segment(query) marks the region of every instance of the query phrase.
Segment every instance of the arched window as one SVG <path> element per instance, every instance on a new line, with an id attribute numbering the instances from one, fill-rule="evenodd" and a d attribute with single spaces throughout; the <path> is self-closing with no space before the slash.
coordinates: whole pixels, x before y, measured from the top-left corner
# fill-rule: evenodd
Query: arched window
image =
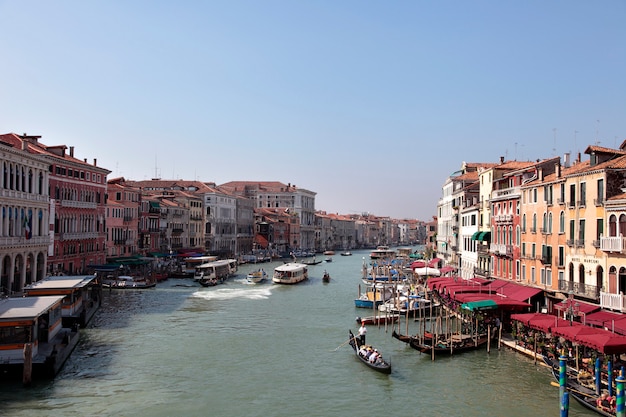
<path id="1" fill-rule="evenodd" d="M 546 233 L 547 231 L 547 213 L 544 212 L 542 219 L 542 232 Z"/>
<path id="2" fill-rule="evenodd" d="M 522 231 L 526 232 L 526 214 L 523 214 L 522 219 Z"/>
<path id="3" fill-rule="evenodd" d="M 583 264 L 580 264 L 578 270 L 579 268 L 579 282 L 581 285 L 585 283 L 585 269 Z"/>
<path id="4" fill-rule="evenodd" d="M 537 217 L 536 213 L 533 214 L 532 225 L 532 232 L 534 233 L 536 232 L 537 224 Z"/>
<path id="5" fill-rule="evenodd" d="M 559 220 L 559 233 L 561 234 L 565 233 L 565 214 L 562 210 L 560 213 Z"/>
<path id="6" fill-rule="evenodd" d="M 514 243 L 512 241 L 513 237 L 513 231 L 512 226 L 509 226 L 508 240 L 508 244 L 511 245 Z"/>
<path id="7" fill-rule="evenodd" d="M 622 236 L 626 236 L 626 216 L 625 214 L 621 214 L 619 218 L 619 235 Z"/>
<path id="8" fill-rule="evenodd" d="M 615 215 L 611 215 L 609 218 L 609 228 L 608 233 L 609 237 L 616 237 L 617 235 L 617 219 Z"/>

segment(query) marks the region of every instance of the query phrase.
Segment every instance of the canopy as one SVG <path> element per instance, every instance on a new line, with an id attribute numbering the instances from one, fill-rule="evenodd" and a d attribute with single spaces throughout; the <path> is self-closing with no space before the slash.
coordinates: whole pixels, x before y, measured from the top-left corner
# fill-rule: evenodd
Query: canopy
<path id="1" fill-rule="evenodd" d="M 497 309 L 498 305 L 494 300 L 489 299 L 483 300 L 468 302 L 461 305 L 461 308 L 466 309 L 471 311 L 475 311 L 490 310 Z"/>
<path id="2" fill-rule="evenodd" d="M 471 240 L 478 240 L 478 236 L 483 232 L 478 231 L 476 232 L 472 235 Z"/>
<path id="3" fill-rule="evenodd" d="M 609 330 L 613 330 L 612 329 L 611 323 L 625 317 L 621 314 L 605 310 L 601 310 L 587 314 L 584 318 L 584 322 L 591 325 L 608 328 Z"/>
<path id="4" fill-rule="evenodd" d="M 507 283 L 507 284 L 499 288 L 498 292 L 508 297 L 518 301 L 522 301 L 527 300 L 543 291 L 542 289 L 538 288 L 525 286 L 513 283 Z"/>
<path id="5" fill-rule="evenodd" d="M 552 330 L 558 327 L 563 327 L 570 326 L 570 322 L 553 315 L 546 314 L 540 313 L 529 313 L 531 314 L 535 314 L 535 316 L 522 315 L 516 314 L 511 315 L 511 319 L 514 320 L 523 322 L 524 324 L 533 329 L 542 331 L 545 333 L 551 333 Z"/>
<path id="6" fill-rule="evenodd" d="M 440 258 L 434 258 L 429 261 L 427 266 L 432 268 L 436 268 L 441 260 Z"/>
<path id="7" fill-rule="evenodd" d="M 580 335 L 599 334 L 606 331 L 602 330 L 604 329 L 595 328 L 577 323 L 573 322 L 571 326 L 567 326 L 557 327 L 552 329 L 552 334 L 554 335 L 561 336 L 571 341 L 578 341 L 578 336 Z"/>
<path id="8" fill-rule="evenodd" d="M 441 268 L 440 269 L 441 274 L 445 274 L 453 271 L 457 269 L 456 268 L 451 266 L 445 266 Z"/>
<path id="9" fill-rule="evenodd" d="M 616 335 L 607 331 L 603 331 L 603 334 L 595 334 L 581 335 L 577 337 L 579 343 L 592 348 L 604 354 L 619 354 L 626 353 L 626 336 Z"/>
<path id="10" fill-rule="evenodd" d="M 426 262 L 422 260 L 418 260 L 411 263 L 410 266 L 411 269 L 418 268 L 422 268 L 426 267 Z"/>
<path id="11" fill-rule="evenodd" d="M 422 276 L 428 276 L 426 275 L 433 276 L 440 276 L 441 274 L 440 270 L 436 268 L 429 267 L 425 267 L 423 268 L 414 268 L 413 270 L 415 274 Z"/>

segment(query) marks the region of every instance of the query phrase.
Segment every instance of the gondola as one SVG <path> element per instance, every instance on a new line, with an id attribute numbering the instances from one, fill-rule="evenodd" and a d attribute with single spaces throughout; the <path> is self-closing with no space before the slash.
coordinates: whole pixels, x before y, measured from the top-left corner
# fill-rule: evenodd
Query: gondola
<path id="1" fill-rule="evenodd" d="M 351 330 L 349 330 L 349 344 L 353 349 L 356 356 L 360 361 L 372 369 L 385 374 L 391 374 L 391 364 L 385 360 L 379 361 L 372 363 L 361 355 L 359 354 L 360 342 L 353 334 Z"/>
<path id="2" fill-rule="evenodd" d="M 410 338 L 409 345 L 422 353 L 432 354 L 434 349 L 435 355 L 450 355 L 479 349 L 487 345 L 489 341 L 488 337 L 485 335 L 479 335 L 478 337 L 471 335 L 453 335 L 452 338 L 445 340 L 441 340 L 433 344 L 433 339 L 426 339 L 422 342 L 416 338 Z"/>
<path id="3" fill-rule="evenodd" d="M 325 283 L 329 283 L 331 278 L 329 273 L 326 271 L 325 270 L 322 280 Z"/>
<path id="4" fill-rule="evenodd" d="M 579 384 L 575 377 L 571 377 L 568 372 L 566 380 L 566 388 L 571 396 L 580 404 L 586 408 L 595 412 L 602 416 L 611 417 L 615 417 L 617 413 L 602 409 L 597 407 L 597 401 L 598 397 L 596 394 L 595 390 L 590 389 L 581 384 Z M 560 372 L 559 365 L 555 363 L 547 357 L 543 356 L 544 362 L 549 366 L 556 381 L 559 382 L 560 378 Z"/>
<path id="5" fill-rule="evenodd" d="M 394 330 L 392 332 L 392 337 L 393 337 L 405 343 L 409 344 L 411 340 L 417 340 L 419 343 L 419 338 L 418 336 L 414 336 L 404 335 L 399 333 Z M 422 337 L 422 340 L 425 342 L 431 343 L 432 339 L 432 333 L 426 331 Z"/>

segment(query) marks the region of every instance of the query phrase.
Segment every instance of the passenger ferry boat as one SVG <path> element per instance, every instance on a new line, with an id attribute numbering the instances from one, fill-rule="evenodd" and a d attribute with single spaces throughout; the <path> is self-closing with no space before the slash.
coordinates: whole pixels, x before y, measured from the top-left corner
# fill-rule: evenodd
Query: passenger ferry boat
<path id="1" fill-rule="evenodd" d="M 231 275 L 231 263 L 227 260 L 218 260 L 215 261 L 204 263 L 200 265 L 195 268 L 195 272 L 194 279 L 197 281 L 202 281 L 206 282 L 213 281 L 222 282 L 226 279 Z"/>
<path id="2" fill-rule="evenodd" d="M 389 248 L 389 246 L 378 246 L 377 248 L 370 253 L 370 259 L 374 261 L 376 261 L 386 259 L 392 259 L 396 257 L 396 251 L 392 249 Z"/>
<path id="3" fill-rule="evenodd" d="M 286 263 L 286 264 L 279 266 L 274 269 L 274 273 L 272 279 L 273 282 L 279 284 L 295 284 L 308 279 L 308 272 L 307 265 L 299 263 Z"/>

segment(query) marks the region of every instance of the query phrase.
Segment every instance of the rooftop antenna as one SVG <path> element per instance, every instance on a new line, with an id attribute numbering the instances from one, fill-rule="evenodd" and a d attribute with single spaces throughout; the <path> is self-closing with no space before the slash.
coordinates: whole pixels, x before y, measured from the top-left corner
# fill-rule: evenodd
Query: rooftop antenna
<path id="1" fill-rule="evenodd" d="M 519 143 L 515 142 L 514 144 L 515 146 L 515 150 L 514 159 L 517 160 L 517 144 Z"/>
<path id="2" fill-rule="evenodd" d="M 599 128 L 600 120 L 596 120 L 596 140 L 595 144 L 597 145 L 601 142 L 598 139 Z"/>
<path id="3" fill-rule="evenodd" d="M 574 131 L 574 149 L 576 152 L 576 138 L 578 132 L 579 134 L 579 131 L 575 130 Z"/>
<path id="4" fill-rule="evenodd" d="M 556 138 L 557 128 L 553 128 L 554 144 L 553 151 L 555 157 L 556 155 Z"/>

